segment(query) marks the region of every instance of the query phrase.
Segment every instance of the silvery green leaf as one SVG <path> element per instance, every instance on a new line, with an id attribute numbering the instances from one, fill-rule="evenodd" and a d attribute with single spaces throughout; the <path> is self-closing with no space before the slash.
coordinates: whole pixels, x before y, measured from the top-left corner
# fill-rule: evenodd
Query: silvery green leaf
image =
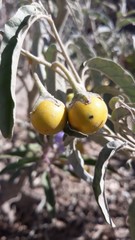
<path id="1" fill-rule="evenodd" d="M 65 134 L 69 135 L 68 136 L 80 138 L 84 138 L 88 136 L 88 135 L 85 134 L 81 132 L 77 131 L 76 130 L 71 128 L 71 126 L 67 123 L 64 129 Z"/>
<path id="2" fill-rule="evenodd" d="M 80 151 L 77 150 L 75 146 L 75 138 L 70 145 L 71 146 L 67 146 L 71 149 L 68 150 L 68 161 L 72 166 L 75 174 L 80 178 L 84 180 L 89 183 L 91 183 L 93 180 L 93 176 L 88 173 L 84 168 L 84 161 L 81 155 Z"/>
<path id="3" fill-rule="evenodd" d="M 15 107 L 16 103 L 15 98 L 16 78 L 18 63 L 23 42 L 29 29 L 34 22 L 38 19 L 39 19 L 39 15 L 41 15 L 40 6 L 38 3 L 34 3 L 30 5 L 26 5 L 20 8 L 17 12 L 5 25 L 4 35 L 3 38 L 0 51 L 1 51 L 0 75 L 0 128 L 2 133 L 4 137 L 11 137 L 12 135 L 14 125 L 15 115 Z"/>
<path id="4" fill-rule="evenodd" d="M 121 66 L 115 62 L 109 59 L 105 58 L 97 57 L 95 57 L 89 60 L 83 64 L 89 67 L 89 69 L 101 72 L 103 74 L 104 74 L 116 84 L 118 85 L 129 98 L 132 102 L 135 102 L 135 90 L 134 92 L 135 86 L 135 81 L 132 75 Z"/>
<path id="5" fill-rule="evenodd" d="M 50 217 L 54 217 L 55 213 L 55 198 L 53 189 L 51 183 L 51 178 L 49 173 L 48 172 L 44 172 L 42 176 L 42 184 L 44 189 L 46 200 L 46 206 L 47 210 L 50 215 Z"/>
<path id="6" fill-rule="evenodd" d="M 101 151 L 98 158 L 95 168 L 95 170 L 93 182 L 93 188 L 96 200 L 104 216 L 106 221 L 113 227 L 115 227 L 115 225 L 112 220 L 110 216 L 108 206 L 105 195 L 105 176 L 107 167 L 110 159 L 115 153 L 117 151 L 121 148 L 122 148 L 125 143 L 119 140 L 115 140 L 117 141 L 108 142 Z"/>

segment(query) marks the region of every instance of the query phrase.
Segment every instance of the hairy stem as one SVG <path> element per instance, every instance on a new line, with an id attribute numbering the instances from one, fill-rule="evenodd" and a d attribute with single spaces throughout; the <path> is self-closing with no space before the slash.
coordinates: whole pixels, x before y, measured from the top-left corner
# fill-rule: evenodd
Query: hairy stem
<path id="1" fill-rule="evenodd" d="M 68 55 L 64 46 L 60 38 L 57 30 L 53 21 L 51 17 L 50 17 L 47 19 L 50 24 L 52 28 L 53 33 L 56 39 L 59 44 L 63 54 L 68 64 L 71 69 L 74 76 L 77 82 L 81 83 L 81 79 L 78 74 L 71 60 Z"/>
<path id="2" fill-rule="evenodd" d="M 56 72 L 62 77 L 66 80 L 67 80 L 67 79 L 65 75 L 62 71 L 59 70 L 61 69 L 56 69 L 53 65 L 53 64 L 45 60 L 30 53 L 30 52 L 23 49 L 21 49 L 21 54 L 25 56 L 35 62 L 39 64 L 41 64 L 49 68 L 50 68 Z"/>
<path id="3" fill-rule="evenodd" d="M 80 91 L 80 87 L 79 83 L 76 82 L 73 77 L 69 70 L 62 64 L 61 63 L 56 61 L 52 63 L 49 62 L 34 55 L 27 51 L 23 49 L 22 48 L 21 52 L 23 55 L 27 57 L 33 61 L 38 63 L 41 64 L 42 64 L 50 68 L 54 71 L 58 73 L 60 75 L 66 80 L 68 80 L 68 81 L 72 87 L 74 91 L 74 92 L 78 92 L 79 89 Z"/>

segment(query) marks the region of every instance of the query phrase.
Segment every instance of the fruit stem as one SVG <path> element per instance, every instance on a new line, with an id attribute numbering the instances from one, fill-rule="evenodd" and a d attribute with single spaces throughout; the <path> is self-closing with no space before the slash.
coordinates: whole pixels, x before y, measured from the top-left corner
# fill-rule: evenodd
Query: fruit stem
<path id="1" fill-rule="evenodd" d="M 56 69 L 57 67 L 59 68 L 63 71 L 67 78 L 69 83 L 70 83 L 71 86 L 75 94 L 76 93 L 80 93 L 83 89 L 83 85 L 77 82 L 76 82 L 74 78 L 70 72 L 64 65 L 59 62 L 57 62 L 57 61 L 53 63 L 53 65 Z"/>
<path id="2" fill-rule="evenodd" d="M 68 69 L 62 64 L 60 62 L 56 61 L 52 63 L 49 62 L 34 55 L 27 51 L 23 49 L 21 49 L 21 53 L 25 56 L 26 56 L 33 61 L 38 62 L 36 63 L 42 64 L 50 68 L 54 71 L 58 73 L 60 75 L 66 80 L 68 80 L 68 81 L 73 89 L 74 91 L 74 93 L 80 93 L 83 89 L 84 91 L 82 83 L 80 84 L 74 80 L 73 76 L 72 75 Z"/>
<path id="3" fill-rule="evenodd" d="M 41 96 L 45 97 L 49 96 L 47 97 L 52 97 L 52 96 L 46 89 L 39 78 L 37 74 L 38 73 L 33 72 L 32 74 L 34 79 L 39 91 Z"/>
<path id="4" fill-rule="evenodd" d="M 33 61 L 43 65 L 50 68 L 56 72 L 62 77 L 66 80 L 67 80 L 65 74 L 64 76 L 63 72 L 59 71 L 59 69 L 56 69 L 53 65 L 53 63 L 51 63 L 45 60 L 30 53 L 30 52 L 23 49 L 21 49 L 21 54 L 25 56 L 29 59 L 31 59 Z"/>
<path id="5" fill-rule="evenodd" d="M 55 26 L 54 22 L 51 16 L 46 14 L 44 15 L 40 15 L 39 18 L 43 18 L 47 20 L 51 27 L 53 32 L 56 39 L 59 44 L 63 54 L 68 64 L 71 69 L 74 76 L 77 82 L 81 84 L 82 83 L 81 79 L 78 74 L 71 60 L 68 55 L 64 46 L 61 40 L 57 30 Z M 38 62 L 47 66 L 48 64 L 48 67 L 52 67 L 49 65 L 52 63 L 48 63 L 48 62 L 41 59 L 37 57 L 34 57 L 34 60 L 38 61 Z M 22 49 L 21 52 L 24 55 L 26 55 L 27 52 L 28 54 L 28 52 Z M 62 74 L 60 73 L 59 73 L 60 75 Z"/>

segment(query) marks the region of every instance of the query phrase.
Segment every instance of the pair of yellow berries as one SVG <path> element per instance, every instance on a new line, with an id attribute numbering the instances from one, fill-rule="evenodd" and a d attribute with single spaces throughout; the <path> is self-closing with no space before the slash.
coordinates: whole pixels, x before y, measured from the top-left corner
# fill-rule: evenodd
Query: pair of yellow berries
<path id="1" fill-rule="evenodd" d="M 84 102 L 81 100 L 73 100 L 67 107 L 60 101 L 52 98 L 42 99 L 36 106 L 33 110 L 30 115 L 30 118 L 31 122 L 36 130 L 40 133 L 46 135 L 52 135 L 57 133 L 64 129 L 65 126 L 67 122 L 68 121 L 72 129 L 81 132 L 85 134 L 92 134 L 96 132 L 103 127 L 107 119 L 108 113 L 107 107 L 105 103 L 102 98 L 98 95 L 94 94 L 90 94 L 90 101 L 87 102 L 89 103 Z"/>

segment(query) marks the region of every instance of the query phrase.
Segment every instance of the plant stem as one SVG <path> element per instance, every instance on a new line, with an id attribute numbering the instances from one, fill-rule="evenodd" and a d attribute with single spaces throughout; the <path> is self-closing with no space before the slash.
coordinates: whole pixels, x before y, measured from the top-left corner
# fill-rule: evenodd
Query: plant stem
<path id="1" fill-rule="evenodd" d="M 124 146 L 130 148 L 133 150 L 133 148 L 135 152 L 135 147 L 134 143 L 133 143 L 127 139 L 126 139 L 118 133 L 116 134 L 111 131 L 107 126 L 106 124 L 104 127 L 105 131 L 106 129 L 109 133 L 110 134 L 102 133 L 102 135 L 107 138 L 108 138 L 108 137 L 113 139 L 114 138 L 118 139 L 128 144 L 128 146 Z"/>
<path id="2" fill-rule="evenodd" d="M 62 77 L 66 80 L 67 80 L 66 76 L 63 74 L 64 73 L 60 71 L 54 67 L 52 63 L 50 63 L 47 61 L 30 53 L 30 52 L 23 49 L 21 49 L 21 51 L 22 55 L 23 55 L 35 62 L 41 64 L 50 68 L 56 72 Z"/>
<path id="3" fill-rule="evenodd" d="M 52 28 L 52 30 L 56 39 L 59 44 L 61 49 L 64 56 L 67 61 L 67 62 L 70 67 L 75 78 L 77 82 L 81 83 L 81 79 L 78 74 L 71 60 L 68 55 L 64 46 L 60 38 L 57 30 L 55 26 L 54 22 L 50 16 L 48 19 L 47 17 L 47 19 L 50 24 Z"/>
<path id="4" fill-rule="evenodd" d="M 51 96 L 51 95 L 46 89 L 40 80 L 37 74 L 38 73 L 33 72 L 32 74 L 36 84 L 38 88 L 41 95 L 42 96 L 46 95 Z"/>
<path id="5" fill-rule="evenodd" d="M 72 87 L 75 93 L 77 93 L 81 91 L 82 90 L 83 90 L 81 85 L 77 82 L 74 79 L 72 75 L 68 69 L 62 64 L 61 63 L 56 61 L 52 63 L 49 62 L 34 55 L 27 51 L 23 49 L 22 48 L 21 53 L 25 56 L 26 56 L 31 59 L 31 60 L 36 62 L 40 64 L 42 64 L 50 68 L 54 71 L 58 73 L 60 75 L 65 79 L 67 80 L 68 78 L 68 81 Z"/>
<path id="6" fill-rule="evenodd" d="M 72 75 L 68 69 L 62 64 L 61 63 L 56 61 L 57 62 L 52 63 L 52 68 L 53 66 L 56 70 L 57 67 L 61 69 L 63 71 L 67 78 L 74 91 L 74 93 L 77 93 L 81 91 L 81 85 L 79 83 L 75 81 Z"/>
<path id="7" fill-rule="evenodd" d="M 50 68 L 59 74 L 60 74 L 64 79 L 66 75 L 66 80 L 68 79 L 69 82 L 73 89 L 75 93 L 83 93 L 81 92 L 85 90 L 84 84 L 83 86 L 81 79 L 78 74 L 71 60 L 68 55 L 64 46 L 61 40 L 52 18 L 50 15 L 41 15 L 40 18 L 43 18 L 47 20 L 50 25 L 52 29 L 52 34 L 53 32 L 54 36 L 59 44 L 62 52 L 71 70 L 74 77 L 73 77 L 68 69 L 63 65 L 59 62 L 57 62 L 51 63 L 45 60 L 35 56 L 28 52 L 23 49 L 22 48 L 21 53 L 34 61 L 35 61 L 46 66 Z M 59 69 L 61 70 L 63 71 L 59 71 Z M 63 73 L 64 71 L 64 75 Z"/>

